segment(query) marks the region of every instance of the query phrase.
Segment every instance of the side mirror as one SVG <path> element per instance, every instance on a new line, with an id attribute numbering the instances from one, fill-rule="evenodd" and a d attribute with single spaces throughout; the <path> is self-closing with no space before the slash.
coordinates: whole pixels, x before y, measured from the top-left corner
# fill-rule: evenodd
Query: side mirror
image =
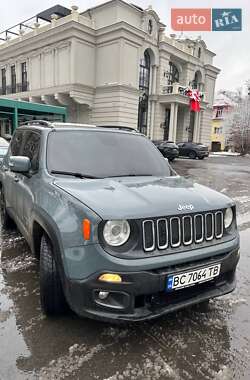
<path id="1" fill-rule="evenodd" d="M 9 161 L 9 165 L 10 169 L 12 172 L 27 173 L 29 172 L 31 167 L 31 163 L 29 158 L 24 156 L 10 156 Z"/>

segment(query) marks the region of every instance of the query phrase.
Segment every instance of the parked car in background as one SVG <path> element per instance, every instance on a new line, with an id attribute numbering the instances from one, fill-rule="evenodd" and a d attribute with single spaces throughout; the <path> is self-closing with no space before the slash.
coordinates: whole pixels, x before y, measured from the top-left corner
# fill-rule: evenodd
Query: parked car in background
<path id="1" fill-rule="evenodd" d="M 7 153 L 9 145 L 9 144 L 4 138 L 0 137 L 0 163 L 2 162 L 4 157 Z"/>
<path id="2" fill-rule="evenodd" d="M 180 142 L 178 143 L 177 143 L 179 150 L 179 156 L 184 156 L 188 157 L 192 159 L 196 159 L 196 158 L 200 159 L 204 159 L 204 158 L 209 156 L 208 146 L 204 145 L 200 143 L 186 142 Z"/>
<path id="3" fill-rule="evenodd" d="M 174 142 L 170 141 L 155 140 L 153 142 L 155 145 L 163 155 L 166 159 L 167 157 L 169 161 L 172 161 L 179 156 L 179 149 L 177 145 Z"/>

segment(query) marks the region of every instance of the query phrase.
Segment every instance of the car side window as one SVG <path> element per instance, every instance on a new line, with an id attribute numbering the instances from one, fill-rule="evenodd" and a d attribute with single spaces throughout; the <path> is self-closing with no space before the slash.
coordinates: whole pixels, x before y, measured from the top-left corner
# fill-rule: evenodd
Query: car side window
<path id="1" fill-rule="evenodd" d="M 23 149 L 22 150 L 22 156 L 25 156 L 29 158 L 31 162 L 31 169 L 34 173 L 35 172 L 39 169 L 39 162 L 40 142 L 40 134 L 32 131 L 26 131 L 25 133 Z"/>
<path id="2" fill-rule="evenodd" d="M 8 156 L 17 156 L 21 155 L 21 151 L 23 139 L 23 132 L 21 131 L 16 131 L 13 137 L 12 138 L 9 149 Z"/>

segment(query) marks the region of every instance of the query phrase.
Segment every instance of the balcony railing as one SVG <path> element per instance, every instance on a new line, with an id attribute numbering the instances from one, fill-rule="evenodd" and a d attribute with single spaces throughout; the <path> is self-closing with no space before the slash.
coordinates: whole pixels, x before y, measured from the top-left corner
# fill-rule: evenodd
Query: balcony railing
<path id="1" fill-rule="evenodd" d="M 0 87 L 0 95 L 6 95 L 6 89 L 7 91 L 6 87 L 2 87 L 1 89 Z"/>
<path id="2" fill-rule="evenodd" d="M 29 82 L 25 81 L 21 83 L 18 83 L 17 86 L 17 92 L 25 92 L 29 90 Z"/>
<path id="3" fill-rule="evenodd" d="M 176 95 L 177 94 L 184 95 L 185 89 L 188 87 L 184 86 L 180 85 L 181 84 L 173 83 L 175 84 L 165 86 L 162 88 L 162 92 L 164 95 L 168 94 L 172 94 Z"/>
<path id="4" fill-rule="evenodd" d="M 17 92 L 16 89 L 16 84 L 14 84 L 6 86 L 6 94 L 13 94 Z"/>
<path id="5" fill-rule="evenodd" d="M 19 83 L 0 88 L 0 95 L 5 95 L 12 94 L 29 91 L 29 82 L 22 82 L 24 83 Z"/>
<path id="6" fill-rule="evenodd" d="M 165 95 L 181 95 L 186 96 L 185 94 L 185 90 L 190 86 L 185 86 L 181 85 L 178 83 L 173 83 L 172 85 L 168 85 L 163 87 L 162 90 L 162 94 Z M 202 101 L 205 101 L 205 94 L 204 92 L 200 92 L 202 93 Z M 193 89 L 195 89 L 194 87 Z"/>

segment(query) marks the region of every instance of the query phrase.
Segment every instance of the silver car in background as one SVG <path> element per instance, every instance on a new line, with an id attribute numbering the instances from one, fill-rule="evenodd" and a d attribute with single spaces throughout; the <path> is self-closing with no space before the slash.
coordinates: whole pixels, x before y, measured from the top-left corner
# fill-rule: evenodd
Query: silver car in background
<path id="1" fill-rule="evenodd" d="M 2 162 L 4 157 L 7 153 L 9 145 L 9 143 L 2 137 L 0 137 L 0 165 Z"/>

